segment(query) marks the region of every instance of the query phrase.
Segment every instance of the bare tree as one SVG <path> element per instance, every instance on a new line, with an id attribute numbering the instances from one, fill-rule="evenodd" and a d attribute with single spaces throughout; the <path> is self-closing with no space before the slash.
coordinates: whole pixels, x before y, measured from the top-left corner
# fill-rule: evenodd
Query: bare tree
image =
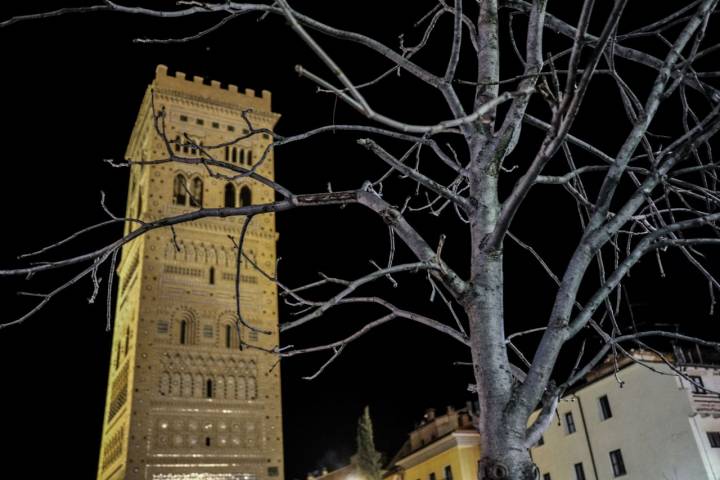
<path id="1" fill-rule="evenodd" d="M 297 193 L 258 174 L 256 170 L 217 160 L 214 154 L 227 145 L 198 146 L 188 138 L 181 140 L 201 153 L 196 156 L 179 156 L 163 133 L 164 111 L 155 111 L 156 130 L 167 146 L 165 157 L 121 165 L 175 162 L 204 165 L 212 175 L 235 179 L 247 176 L 276 190 L 276 202 L 233 208 L 201 208 L 182 215 L 150 221 L 112 217 L 103 225 L 94 225 L 25 258 L 32 258 L 63 246 L 89 230 L 129 220 L 140 225 L 125 237 L 87 253 L 0 271 L 2 276 L 19 276 L 83 265 L 83 270 L 48 294 L 38 295 L 38 306 L 2 327 L 20 323 L 41 309 L 51 298 L 83 277 L 93 277 L 97 295 L 99 266 L 114 262 L 120 246 L 149 231 L 211 216 L 245 216 L 244 230 L 236 244 L 242 258 L 243 234 L 255 215 L 313 207 L 359 205 L 377 214 L 388 227 L 390 243 L 387 263 L 351 280 L 326 276 L 301 286 L 286 286 L 271 272 L 261 272 L 277 284 L 287 302 L 302 313 L 281 325 L 281 332 L 297 328 L 345 305 L 372 304 L 385 311 L 353 334 L 332 343 L 301 348 L 277 346 L 269 352 L 280 357 L 323 351 L 328 357 L 311 379 L 330 365 L 350 343 L 393 319 L 406 318 L 449 336 L 470 353 L 475 382 L 471 387 L 480 403 L 479 430 L 483 444 L 479 479 L 535 479 L 537 473 L 528 452 L 551 420 L 559 398 L 609 353 L 623 355 L 627 344 L 641 344 L 651 337 L 665 337 L 720 348 L 720 344 L 660 329 L 630 330 L 620 319 L 624 280 L 643 256 L 655 255 L 662 273 L 662 251 L 677 250 L 709 283 L 711 296 L 720 286 L 703 250 L 719 243 L 720 195 L 710 140 L 720 127 L 720 92 L 712 83 L 720 74 L 710 61 L 720 48 L 708 40 L 718 0 L 695 0 L 672 11 L 652 14 L 647 6 L 638 7 L 647 22 L 627 30 L 619 27 L 630 2 L 623 0 L 600 6 L 589 0 L 571 8 L 560 3 L 549 13 L 546 0 L 440 0 L 416 23 L 418 43 L 394 48 L 366 35 L 333 27 L 300 12 L 283 0 L 262 3 L 186 1 L 163 11 L 125 5 L 107 0 L 90 7 L 69 8 L 9 19 L 0 26 L 65 14 L 104 11 L 159 17 L 206 16 L 216 20 L 212 26 L 186 38 L 141 40 L 148 42 L 192 41 L 240 16 L 280 16 L 328 70 L 325 74 L 297 65 L 297 74 L 357 112 L 357 123 L 328 125 L 288 136 L 273 134 L 272 149 L 334 132 L 347 132 L 374 159 L 387 165 L 387 173 L 352 190 Z M 527 201 L 532 191 L 541 188 L 560 188 L 577 211 L 577 231 L 558 271 L 537 250 L 510 232 L 523 209 L 538 209 Z M 532 328 L 508 324 L 505 315 L 504 248 L 508 239 L 527 251 L 556 285 L 551 311 L 536 313 L 543 320 Z M 427 96 L 436 95 L 445 102 L 446 112 L 430 123 L 417 124 L 415 110 L 391 116 L 386 105 L 373 103 L 365 93 L 397 75 L 409 83 L 423 83 Z M 379 296 L 358 293 L 386 281 L 402 285 L 402 277 L 421 272 L 447 311 L 437 318 L 401 307 Z M 364 69 L 378 74 L 361 82 L 347 74 L 350 59 L 332 56 L 324 45 L 334 40 L 366 48 L 379 62 Z M 422 216 L 450 218 L 470 243 L 461 265 L 448 262 L 443 231 L 428 232 Z M 605 120 L 602 111 L 582 109 L 590 95 L 613 97 L 621 102 L 625 117 Z M 614 131 L 613 146 L 584 140 L 576 130 L 592 121 Z M 580 346 L 571 373 L 558 378 L 557 359 L 566 345 Z M 414 60 L 439 43 L 449 51 L 440 70 Z M 395 262 L 395 239 L 415 257 L 410 262 Z M 580 338 L 600 339 L 601 345 L 590 352 Z M 254 127 L 248 120 L 248 136 L 271 133 Z M 529 425 L 530 414 L 538 408 L 542 413 Z M 472 78 L 460 78 L 459 72 L 472 72 Z M 512 74 L 500 75 L 500 64 Z"/>

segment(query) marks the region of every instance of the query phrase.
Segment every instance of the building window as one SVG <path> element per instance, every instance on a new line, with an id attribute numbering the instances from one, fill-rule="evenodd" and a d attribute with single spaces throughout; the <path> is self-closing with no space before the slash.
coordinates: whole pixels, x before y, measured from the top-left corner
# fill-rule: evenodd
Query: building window
<path id="1" fill-rule="evenodd" d="M 209 447 L 211 444 L 210 437 L 206 437 L 205 440 L 205 445 Z"/>
<path id="2" fill-rule="evenodd" d="M 708 439 L 710 444 L 712 448 L 720 448 L 720 432 L 707 432 Z"/>
<path id="3" fill-rule="evenodd" d="M 204 120 L 200 118 L 197 118 L 196 120 L 196 124 L 199 125 L 204 125 Z"/>
<path id="4" fill-rule="evenodd" d="M 212 122 L 212 128 L 217 128 L 215 129 L 219 128 L 219 123 L 217 122 Z"/>
<path id="5" fill-rule="evenodd" d="M 213 381 L 209 378 L 206 382 L 206 389 L 205 394 L 206 392 L 206 398 L 213 398 Z"/>
<path id="6" fill-rule="evenodd" d="M 185 115 L 180 115 L 180 121 L 186 122 L 188 121 L 188 117 Z"/>
<path id="7" fill-rule="evenodd" d="M 183 345 L 187 343 L 187 321 L 183 319 L 180 323 L 180 344 L 184 344 Z"/>
<path id="8" fill-rule="evenodd" d="M 551 476 L 550 473 L 544 473 L 542 478 L 544 479 L 542 480 L 551 480 Z"/>
<path id="9" fill-rule="evenodd" d="M 241 149 L 239 155 L 239 161 L 241 164 L 245 164 L 245 151 Z"/>
<path id="10" fill-rule="evenodd" d="M 173 143 L 174 144 L 173 147 L 176 152 L 179 152 L 181 145 L 182 142 L 179 135 L 177 135 Z"/>
<path id="11" fill-rule="evenodd" d="M 159 321 L 157 325 L 157 332 L 160 334 L 167 334 L 169 331 L 169 323 L 166 321 Z"/>
<path id="12" fill-rule="evenodd" d="M 230 151 L 228 146 L 225 146 L 224 149 L 225 157 L 225 161 L 227 162 L 229 161 Z"/>
<path id="13" fill-rule="evenodd" d="M 429 475 L 429 480 L 436 480 L 436 476 L 434 472 L 431 472 Z"/>
<path id="14" fill-rule="evenodd" d="M 604 395 L 599 398 L 599 402 L 601 413 L 601 419 L 606 420 L 612 417 L 612 412 L 607 395 Z"/>
<path id="15" fill-rule="evenodd" d="M 247 186 L 243 186 L 240 190 L 240 205 L 238 206 L 248 206 L 252 204 L 252 194 L 250 188 Z"/>
<path id="16" fill-rule="evenodd" d="M 704 384 L 701 376 L 689 376 L 687 377 L 690 381 L 691 385 L 693 394 L 705 394 L 708 392 L 703 388 Z"/>
<path id="17" fill-rule="evenodd" d="M 277 466 L 270 466 L 272 467 L 268 467 L 267 472 L 268 472 L 268 476 L 274 477 L 279 476 L 279 470 Z"/>
<path id="18" fill-rule="evenodd" d="M 202 207 L 203 201 L 203 181 L 198 176 L 193 180 L 192 187 L 192 196 L 190 199 L 190 205 L 194 207 Z"/>
<path id="19" fill-rule="evenodd" d="M 446 465 L 444 468 L 444 470 L 445 480 L 453 480 L 452 470 L 450 465 Z"/>
<path id="20" fill-rule="evenodd" d="M 242 343 L 239 336 L 238 326 L 236 325 L 229 324 L 225 326 L 225 347 L 229 349 L 232 348 L 242 348 Z"/>
<path id="21" fill-rule="evenodd" d="M 232 147 L 231 150 L 231 159 L 232 163 L 236 163 L 237 159 L 237 149 L 234 147 Z"/>
<path id="22" fill-rule="evenodd" d="M 583 465 L 582 463 L 575 463 L 574 466 L 575 476 L 576 480 L 586 480 Z"/>
<path id="23" fill-rule="evenodd" d="M 225 187 L 225 193 L 224 197 L 225 201 L 224 203 L 225 207 L 235 208 L 236 189 L 231 183 L 227 183 Z"/>
<path id="24" fill-rule="evenodd" d="M 572 434 L 576 432 L 576 429 L 572 413 L 570 412 L 569 412 L 565 414 L 565 421 L 566 433 L 568 434 Z"/>
<path id="25" fill-rule="evenodd" d="M 253 156 L 252 151 L 248 151 L 247 158 L 247 163 L 248 165 L 252 165 L 253 160 Z"/>
<path id="26" fill-rule="evenodd" d="M 617 450 L 611 451 L 609 454 L 612 466 L 613 473 L 615 477 L 618 477 L 626 474 L 627 473 L 621 452 L 618 448 Z"/>
<path id="27" fill-rule="evenodd" d="M 233 132 L 235 131 L 235 127 L 231 125 L 228 125 L 227 128 L 228 131 Z"/>
<path id="28" fill-rule="evenodd" d="M 187 185 L 185 177 L 181 174 L 179 174 L 174 178 L 173 191 L 173 203 L 179 205 L 186 205 L 186 199 Z"/>

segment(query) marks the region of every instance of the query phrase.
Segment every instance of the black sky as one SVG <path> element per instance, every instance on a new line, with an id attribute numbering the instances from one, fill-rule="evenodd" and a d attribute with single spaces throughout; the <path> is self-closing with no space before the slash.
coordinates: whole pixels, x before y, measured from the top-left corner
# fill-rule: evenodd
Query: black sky
<path id="1" fill-rule="evenodd" d="M 2 157 L 4 196 L 0 266 L 17 265 L 16 256 L 60 238 L 84 226 L 106 218 L 100 206 L 100 192 L 105 191 L 109 208 L 120 215 L 125 205 L 127 170 L 109 168 L 102 159 L 122 157 L 143 95 L 157 64 L 248 88 L 272 90 L 274 110 L 284 115 L 276 130 L 283 135 L 355 117 L 294 72 L 296 62 L 324 75 L 324 69 L 280 19 L 239 18 L 204 39 L 179 45 L 138 44 L 133 38 L 180 36 L 211 25 L 212 18 L 170 21 L 115 14 L 86 14 L 17 24 L 0 30 L 4 66 L 0 81 L 3 123 Z M 73 472 L 75 478 L 93 478 L 97 467 L 111 336 L 105 327 L 105 297 L 89 306 L 90 282 L 84 280 L 22 325 L 0 331 L 0 472 L 31 471 L 30 478 L 45 478 L 59 471 Z M 427 406 L 441 408 L 468 400 L 469 371 L 451 363 L 468 358 L 451 340 L 402 322 L 374 332 L 349 348 L 323 376 L 311 382 L 300 379 L 322 364 L 326 357 L 294 358 L 282 364 L 286 478 L 300 478 L 319 465 L 337 466 L 353 452 L 355 423 L 364 405 L 371 407 L 379 449 L 392 456 Z M 370 258 L 381 263 L 386 259 L 387 235 L 381 222 L 364 211 L 300 211 L 278 216 L 280 276 L 289 285 L 316 278 L 315 271 L 341 276 L 367 272 Z M 329 180 L 335 190 L 357 187 L 384 169 L 347 135 L 333 134 L 320 140 L 277 150 L 277 180 L 298 192 L 324 191 Z M 641 265 L 630 283 L 636 320 L 646 322 L 689 323 L 685 331 L 714 337 L 718 315 L 708 316 L 707 284 L 674 257 L 667 258 L 667 278 L 658 279 L 652 262 Z M 345 27 L 368 33 L 393 46 L 403 31 L 416 42 L 419 34 L 410 28 L 434 2 L 322 2 L 299 8 Z M 543 320 L 552 290 L 544 275 L 521 250 L 508 247 L 507 277 L 509 286 L 508 313 L 517 329 Z M 384 103 L 383 112 L 418 123 L 442 120 L 445 113 L 438 94 L 430 94 L 406 76 L 388 79 L 389 90 L 371 89 L 370 100 Z M 560 250 L 577 235 L 572 206 L 542 210 L 546 228 L 536 231 L 537 209 L 518 216 L 518 234 L 524 240 Z M 355 79 L 368 80 L 389 65 L 349 45 L 323 42 Z M 320 325 L 288 335 L 282 341 L 300 345 L 341 333 L 365 319 L 356 312 L 343 311 Z M 64 277 L 51 273 L 30 287 L 18 281 L 0 280 L 1 321 L 11 320 L 31 304 L 14 294 L 25 287 L 44 290 Z M 597 96 L 587 101 L 593 116 L 580 125 L 584 133 L 613 151 L 617 140 L 596 126 L 620 113 L 620 104 Z M 420 223 L 430 242 L 436 243 L 440 233 L 448 233 L 449 260 L 460 264 L 468 242 L 445 218 Z M 427 302 L 431 291 L 426 282 L 410 281 L 402 292 L 385 283 L 378 292 L 426 312 L 442 311 Z M 42 3 L 0 6 L 0 18 L 43 10 Z M 422 60 L 433 66 L 448 49 L 440 27 L 436 44 Z M 77 250 L 99 245 L 122 233 L 113 229 L 79 244 Z M 554 194 L 543 190 L 530 198 L 534 201 Z M 563 254 L 552 257 L 561 268 Z M 716 269 L 717 256 L 709 258 Z"/>

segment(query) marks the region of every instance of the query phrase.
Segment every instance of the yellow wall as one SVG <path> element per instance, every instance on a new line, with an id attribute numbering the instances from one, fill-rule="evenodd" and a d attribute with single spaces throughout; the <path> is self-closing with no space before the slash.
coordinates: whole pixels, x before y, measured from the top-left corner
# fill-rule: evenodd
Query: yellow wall
<path id="1" fill-rule="evenodd" d="M 453 480 L 475 480 L 477 477 L 477 463 L 480 457 L 480 450 L 479 445 L 468 445 L 460 446 L 456 445 L 451 448 L 420 463 L 405 470 L 404 475 L 404 480 L 429 480 L 430 474 L 434 472 L 436 480 L 443 480 L 445 477 L 444 470 L 445 466 L 450 465 L 452 470 Z"/>

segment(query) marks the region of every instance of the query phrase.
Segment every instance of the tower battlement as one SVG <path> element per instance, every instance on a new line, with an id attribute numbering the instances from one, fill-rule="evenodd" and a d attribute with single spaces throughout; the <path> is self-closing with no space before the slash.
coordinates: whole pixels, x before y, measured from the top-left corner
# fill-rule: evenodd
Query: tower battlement
<path id="1" fill-rule="evenodd" d="M 236 84 L 223 84 L 219 81 L 207 79 L 201 76 L 194 75 L 190 79 L 184 72 L 178 71 L 170 73 L 167 66 L 161 64 L 156 67 L 156 73 L 154 85 L 162 89 L 176 90 L 202 97 L 205 101 L 236 104 L 245 107 L 250 107 L 257 110 L 271 111 L 271 92 L 267 90 L 262 90 L 259 95 L 252 89 L 246 88 L 242 93 Z"/>

